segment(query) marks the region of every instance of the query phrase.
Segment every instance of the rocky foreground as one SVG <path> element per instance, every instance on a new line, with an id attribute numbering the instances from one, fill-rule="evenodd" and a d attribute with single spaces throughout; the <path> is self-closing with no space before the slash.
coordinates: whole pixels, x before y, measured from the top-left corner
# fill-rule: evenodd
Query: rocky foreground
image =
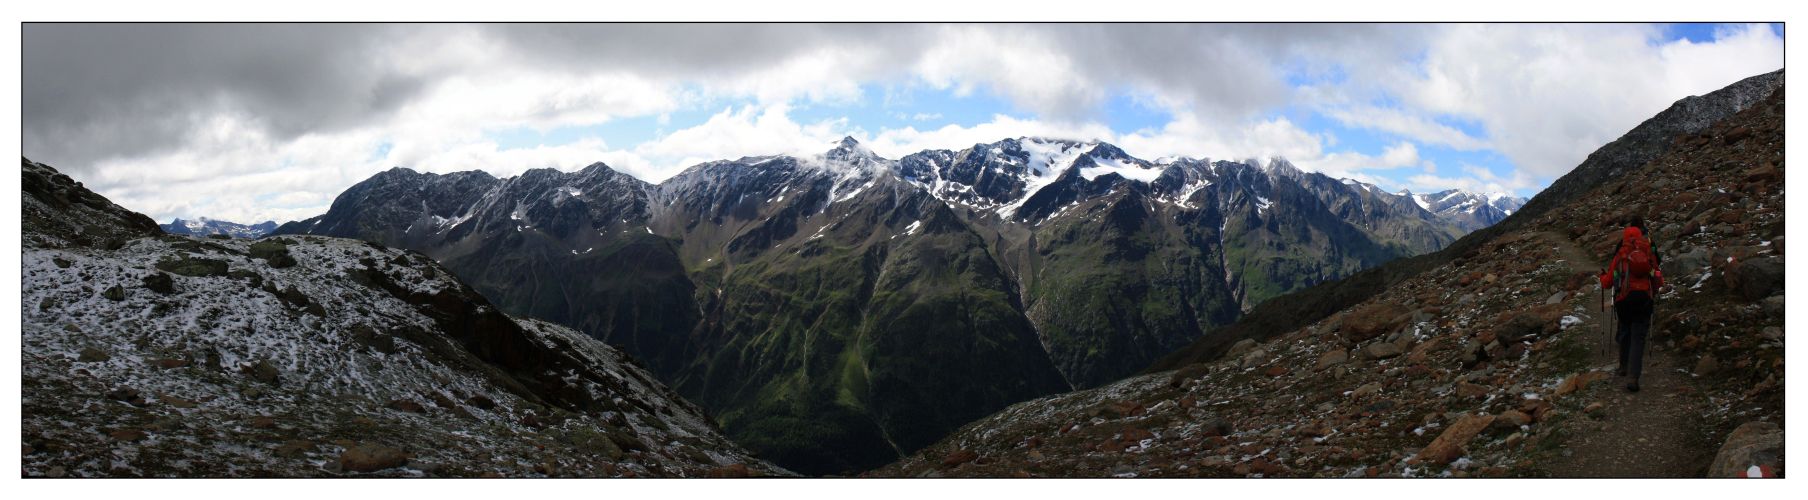
<path id="1" fill-rule="evenodd" d="M 1770 96 L 1698 133 L 1676 135 L 1667 151 L 1638 168 L 1616 173 L 1578 197 L 1478 246 L 1474 251 L 1403 281 L 1341 313 L 1262 342 L 1241 341 L 1218 359 L 1083 391 L 1021 403 L 971 424 L 918 454 L 869 473 L 878 477 L 1724 477 L 1754 473 L 1781 474 L 1783 397 L 1783 93 L 1780 81 Z M 1614 375 L 1615 357 L 1603 343 L 1608 321 L 1594 276 L 1616 244 L 1620 221 L 1635 214 L 1648 220 L 1670 284 L 1661 294 L 1643 391 L 1629 394 Z"/>
<path id="2" fill-rule="evenodd" d="M 149 219 L 116 206 L 48 167 L 26 160 L 23 266 L 22 405 L 23 474 L 30 477 L 585 476 L 607 477 L 788 475 L 729 442 L 699 408 L 683 400 L 618 350 L 563 326 L 507 317 L 433 261 L 422 255 L 353 240 L 310 236 L 245 240 L 163 235 Z"/>

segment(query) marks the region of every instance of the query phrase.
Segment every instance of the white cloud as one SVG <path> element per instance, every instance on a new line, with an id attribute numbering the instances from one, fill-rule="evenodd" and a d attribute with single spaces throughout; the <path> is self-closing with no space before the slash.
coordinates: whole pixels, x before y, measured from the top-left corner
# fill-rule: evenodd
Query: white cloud
<path id="1" fill-rule="evenodd" d="M 897 158 L 924 150 L 935 149 L 959 150 L 978 144 L 995 142 L 1006 138 L 1041 137 L 1088 141 L 1102 140 L 1111 141 L 1114 137 L 1109 127 L 1095 123 L 1071 123 L 1019 118 L 1001 114 L 992 116 L 991 121 L 970 126 L 952 124 L 930 130 L 918 130 L 914 127 L 884 130 L 867 140 L 867 146 L 876 153 L 889 158 Z"/>
<path id="2" fill-rule="evenodd" d="M 1536 183 L 1531 176 L 1523 172 L 1515 172 L 1507 177 L 1502 177 L 1483 167 L 1465 164 L 1461 166 L 1461 170 L 1468 175 L 1460 177 L 1446 177 L 1434 175 L 1429 173 L 1410 176 L 1405 179 L 1404 187 L 1418 193 L 1436 192 L 1454 188 L 1477 193 L 1516 193 L 1523 189 L 1535 187 Z"/>
<path id="3" fill-rule="evenodd" d="M 1461 151 L 1470 151 L 1488 148 L 1488 143 L 1452 126 L 1437 122 L 1427 116 L 1411 113 L 1401 109 L 1367 105 L 1333 107 L 1321 110 L 1328 116 L 1346 126 L 1373 129 L 1409 138 L 1429 144 L 1442 146 Z"/>
<path id="4" fill-rule="evenodd" d="M 1782 39 L 1764 25 L 1730 27 L 1711 42 L 1665 41 L 1660 28 L 1646 25 L 999 25 L 877 25 L 341 26 L 329 40 L 307 26 L 194 29 L 164 40 L 153 27 L 122 35 L 131 51 L 55 52 L 79 40 L 133 27 L 33 25 L 26 33 L 26 154 L 70 172 L 108 196 L 156 218 L 207 216 L 233 220 L 306 217 L 323 211 L 333 194 L 391 165 L 434 171 L 483 169 L 502 176 L 541 166 L 570 169 L 598 161 L 655 182 L 702 161 L 753 155 L 818 153 L 842 135 L 854 135 L 888 158 L 933 148 L 957 149 L 1010 137 L 1041 136 L 1110 141 L 1141 157 L 1188 156 L 1227 159 L 1286 157 L 1302 168 L 1369 181 L 1411 166 L 1425 170 L 1405 183 L 1535 188 L 1682 96 L 1703 93 L 1782 65 Z M 844 104 L 880 99 L 865 90 L 875 85 L 998 95 L 1014 109 L 982 123 L 873 131 L 843 118 L 800 123 L 790 113 L 797 102 Z M 595 139 L 508 149 L 486 134 L 502 130 L 591 126 L 631 117 L 655 117 L 664 133 L 642 144 L 607 144 Z M 1499 152 L 1519 169 L 1503 178 L 1438 177 L 1434 149 Z M 1140 131 L 1112 131 L 1098 113 L 1111 96 L 1125 96 L 1173 117 L 1168 123 Z M 1299 112 L 1317 112 L 1346 127 L 1379 132 L 1390 145 L 1377 156 L 1351 152 L 1330 132 L 1303 127 Z M 914 121 L 938 120 L 945 110 L 906 107 L 881 111 Z M 729 105 L 700 123 L 671 123 L 674 114 Z M 127 65 L 142 79 L 127 86 L 106 78 Z M 261 35 L 237 47 L 227 43 L 249 30 Z"/>
<path id="5" fill-rule="evenodd" d="M 1431 144 L 1445 144 L 1462 150 L 1465 142 L 1431 123 L 1429 117 L 1447 115 L 1478 121 L 1488 133 L 1487 146 L 1503 154 L 1528 175 L 1550 179 L 1567 172 L 1590 153 L 1682 97 L 1710 92 L 1745 77 L 1777 69 L 1782 65 L 1783 40 L 1764 25 L 1739 26 L 1712 43 L 1666 42 L 1656 26 L 1620 24 L 1557 25 L 1442 25 L 1427 42 L 1423 60 L 1415 66 L 1402 67 L 1388 82 L 1377 82 L 1403 101 L 1402 117 L 1365 123 L 1357 115 L 1355 122 Z"/>

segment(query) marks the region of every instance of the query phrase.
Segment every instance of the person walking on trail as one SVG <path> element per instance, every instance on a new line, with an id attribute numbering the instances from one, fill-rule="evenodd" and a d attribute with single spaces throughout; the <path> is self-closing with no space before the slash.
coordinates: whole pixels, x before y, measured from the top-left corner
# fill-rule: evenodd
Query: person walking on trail
<path id="1" fill-rule="evenodd" d="M 1618 326 L 1615 337 L 1618 348 L 1618 376 L 1627 377 L 1626 390 L 1638 392 L 1643 359 L 1658 289 L 1663 285 L 1659 258 L 1654 251 L 1643 221 L 1635 217 L 1622 232 L 1621 240 L 1611 260 L 1600 276 L 1603 289 L 1612 288 L 1614 292 L 1614 305 Z"/>

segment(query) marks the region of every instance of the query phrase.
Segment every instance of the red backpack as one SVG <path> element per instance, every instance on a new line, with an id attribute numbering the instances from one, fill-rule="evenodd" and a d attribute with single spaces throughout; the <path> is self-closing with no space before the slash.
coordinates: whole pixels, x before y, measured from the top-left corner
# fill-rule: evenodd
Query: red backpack
<path id="1" fill-rule="evenodd" d="M 1617 265 L 1614 272 L 1615 301 L 1622 301 L 1632 292 L 1643 292 L 1648 297 L 1654 297 L 1653 290 L 1661 285 L 1661 278 L 1656 277 L 1655 262 L 1648 238 L 1634 230 L 1629 230 L 1621 245 L 1621 253 L 1615 261 Z"/>

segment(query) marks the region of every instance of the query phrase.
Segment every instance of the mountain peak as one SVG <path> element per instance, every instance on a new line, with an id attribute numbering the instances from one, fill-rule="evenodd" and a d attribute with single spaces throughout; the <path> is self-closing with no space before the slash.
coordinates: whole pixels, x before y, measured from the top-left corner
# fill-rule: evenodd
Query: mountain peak
<path id="1" fill-rule="evenodd" d="M 822 155 L 823 159 L 852 163 L 866 163 L 883 159 L 851 136 L 847 136 L 835 142 L 835 147 Z"/>

